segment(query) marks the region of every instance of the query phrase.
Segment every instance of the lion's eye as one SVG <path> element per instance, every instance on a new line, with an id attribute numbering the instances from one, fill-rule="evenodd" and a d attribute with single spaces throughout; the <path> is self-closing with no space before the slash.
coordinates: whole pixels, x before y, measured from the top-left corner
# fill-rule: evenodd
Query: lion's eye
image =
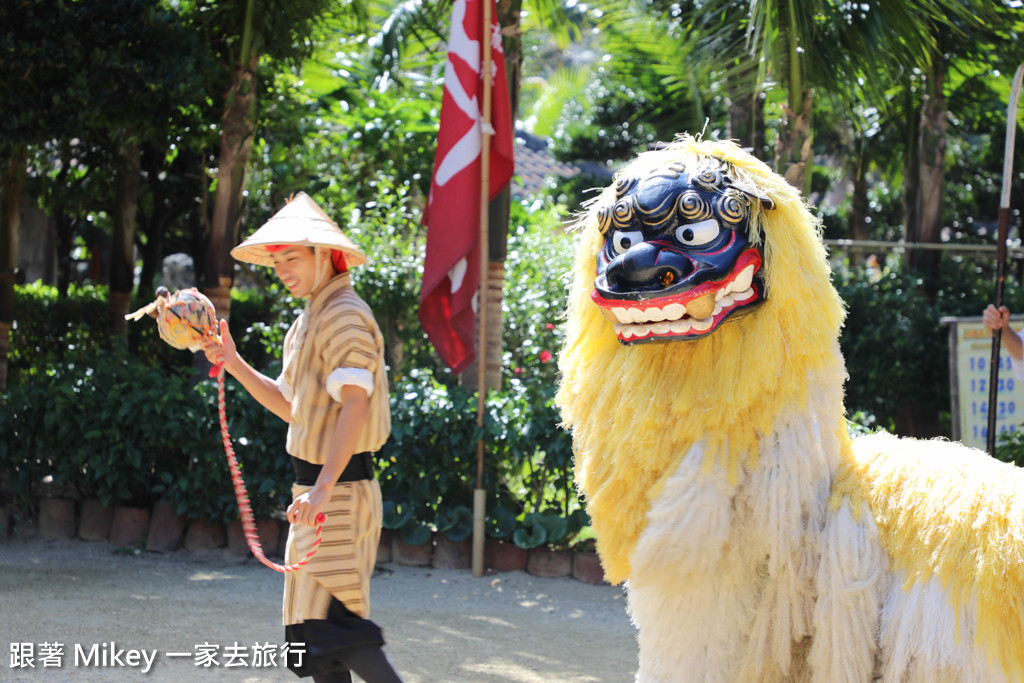
<path id="1" fill-rule="evenodd" d="M 718 222 L 712 218 L 692 224 L 682 225 L 677 228 L 675 232 L 676 239 L 682 244 L 686 246 L 701 246 L 710 242 L 717 238 L 720 233 L 720 228 Z"/>
<path id="2" fill-rule="evenodd" d="M 623 254 L 631 247 L 643 241 L 643 234 L 639 231 L 620 231 L 616 230 L 613 235 L 613 248 L 617 254 Z"/>

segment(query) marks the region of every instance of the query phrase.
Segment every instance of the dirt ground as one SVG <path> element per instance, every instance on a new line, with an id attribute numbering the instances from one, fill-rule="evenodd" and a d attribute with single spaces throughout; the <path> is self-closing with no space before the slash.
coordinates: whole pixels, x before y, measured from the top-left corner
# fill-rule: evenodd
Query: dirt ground
<path id="1" fill-rule="evenodd" d="M 0 663 L 0 681 L 144 681 L 180 683 L 289 681 L 298 680 L 282 665 L 270 665 L 271 652 L 278 652 L 284 638 L 279 616 L 282 576 L 250 558 L 242 559 L 224 550 L 166 555 L 115 551 L 107 542 L 0 539 L 0 645 L 6 651 Z M 541 579 L 518 571 L 474 579 L 468 570 L 443 570 L 384 565 L 371 584 L 373 618 L 384 628 L 388 654 L 407 683 L 448 682 L 499 683 L 623 683 L 633 680 L 637 657 L 636 634 L 626 615 L 625 597 L 620 587 L 588 585 L 572 579 Z M 210 651 L 218 664 L 199 665 Z"/>

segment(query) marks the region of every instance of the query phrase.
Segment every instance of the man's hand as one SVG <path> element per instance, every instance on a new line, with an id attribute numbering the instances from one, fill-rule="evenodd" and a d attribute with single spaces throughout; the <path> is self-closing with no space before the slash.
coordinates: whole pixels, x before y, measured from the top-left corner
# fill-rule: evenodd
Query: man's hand
<path id="1" fill-rule="evenodd" d="M 295 498 L 287 510 L 286 516 L 289 522 L 296 524 L 303 524 L 310 527 L 315 527 L 317 518 L 330 500 L 331 490 L 319 486 L 315 486 L 308 491 Z"/>
<path id="2" fill-rule="evenodd" d="M 1009 323 L 1010 312 L 1006 306 L 1002 306 L 997 310 L 995 306 L 991 304 L 983 311 L 983 323 L 986 328 L 993 331 L 1006 328 Z"/>
<path id="3" fill-rule="evenodd" d="M 233 364 L 238 358 L 237 350 L 226 321 L 222 318 L 219 322 L 219 335 L 208 335 L 202 339 L 202 349 L 208 361 L 213 365 L 224 364 L 226 368 L 230 370 Z"/>

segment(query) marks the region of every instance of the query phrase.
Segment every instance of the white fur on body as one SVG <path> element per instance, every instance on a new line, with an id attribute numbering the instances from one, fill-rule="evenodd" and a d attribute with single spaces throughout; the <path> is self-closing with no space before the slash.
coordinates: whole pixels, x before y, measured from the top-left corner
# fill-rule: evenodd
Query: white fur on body
<path id="1" fill-rule="evenodd" d="M 627 584 L 631 616 L 639 631 L 640 659 L 636 681 L 770 682 L 774 681 L 920 683 L 949 682 L 1005 683 L 1003 672 L 972 645 L 976 621 L 973 603 L 962 605 L 957 621 L 950 597 L 937 578 L 904 586 L 904 575 L 894 575 L 871 513 L 845 498 L 839 506 L 830 506 L 831 485 L 841 461 L 839 437 L 825 428 L 841 410 L 841 395 L 831 377 L 811 379 L 808 405 L 780 410 L 774 434 L 762 440 L 758 463 L 732 483 L 719 469 L 707 467 L 707 455 L 699 444 L 688 452 L 653 501 L 646 526 L 631 558 L 632 574 Z"/>

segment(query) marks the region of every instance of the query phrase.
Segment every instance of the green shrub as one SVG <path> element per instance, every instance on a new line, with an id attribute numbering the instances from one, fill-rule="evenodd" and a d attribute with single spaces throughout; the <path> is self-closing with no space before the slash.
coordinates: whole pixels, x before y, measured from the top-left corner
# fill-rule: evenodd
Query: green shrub
<path id="1" fill-rule="evenodd" d="M 995 457 L 1001 461 L 1013 464 L 1019 467 L 1024 467 L 1024 431 L 1019 430 L 1014 432 L 1009 432 L 996 443 Z"/>
<path id="2" fill-rule="evenodd" d="M 477 396 L 461 387 L 447 387 L 425 371 L 413 371 L 391 391 L 392 434 L 379 455 L 380 477 L 385 503 L 384 527 L 397 530 L 405 541 L 414 544 L 423 542 L 436 530 L 457 541 L 472 533 L 473 492 L 476 487 L 477 441 L 482 433 L 485 437 L 484 488 L 487 492 L 486 515 L 488 536 L 512 540 L 523 547 L 570 543 L 588 523 L 573 489 L 571 442 L 568 434 L 559 428 L 551 391 L 537 392 L 518 382 L 511 391 L 491 394 L 486 405 L 483 433 L 477 425 Z"/>
<path id="3" fill-rule="evenodd" d="M 147 504 L 151 496 L 156 466 L 173 469 L 180 441 L 166 426 L 176 405 L 180 402 L 184 382 L 178 377 L 166 377 L 129 357 L 83 350 L 77 347 L 66 351 L 63 362 L 37 369 L 32 383 L 14 388 L 7 397 L 9 409 L 15 417 L 12 424 L 12 438 L 7 447 L 9 464 L 36 482 L 43 477 L 52 477 L 54 482 L 75 487 L 84 497 L 97 497 L 106 504 Z"/>
<path id="4" fill-rule="evenodd" d="M 886 269 L 877 277 L 863 270 L 839 272 L 836 277 L 836 285 L 849 310 L 840 341 L 850 378 L 846 385 L 846 405 L 849 412 L 863 411 L 876 416 L 882 426 L 892 431 L 901 410 L 910 403 L 922 403 L 925 410 L 934 413 L 949 410 L 947 338 L 938 321 L 942 315 L 936 304 L 926 299 L 916 278 L 897 269 Z"/>
<path id="5" fill-rule="evenodd" d="M 6 495 L 31 514 L 31 498 L 45 476 L 76 490 L 84 498 L 99 498 L 105 505 L 148 505 L 158 498 L 169 500 L 189 519 L 200 517 L 223 522 L 238 516 L 220 436 L 215 382 L 209 380 L 193 386 L 190 367 L 172 373 L 146 364 L 127 354 L 99 353 L 75 348 L 64 353 L 64 362 L 36 369 L 32 383 L 12 386 L 5 396 L 0 418 L 0 463 L 7 474 Z M 261 518 L 281 508 L 290 495 L 291 470 L 284 448 L 284 423 L 267 419 L 267 412 L 231 380 L 226 387 L 229 430 L 235 440 L 254 511 Z"/>
<path id="6" fill-rule="evenodd" d="M 476 444 L 480 433 L 476 425 L 475 396 L 461 387 L 448 388 L 436 381 L 430 372 L 413 370 L 405 379 L 394 386 L 391 393 L 392 434 L 379 453 L 380 479 L 384 501 L 384 527 L 398 531 L 406 542 L 414 545 L 427 541 L 440 522 L 450 531 L 464 516 L 461 509 L 472 509 L 476 472 Z"/>
<path id="7" fill-rule="evenodd" d="M 948 254 L 940 260 L 934 275 L 929 276 L 909 268 L 896 258 L 880 268 L 840 266 L 834 269 L 835 284 L 849 311 L 840 339 L 849 377 L 846 386 L 846 406 L 849 413 L 864 412 L 876 419 L 880 427 L 895 432 L 899 417 L 915 410 L 918 415 L 932 416 L 931 422 L 939 426 L 938 433 L 948 434 L 950 418 L 950 384 L 948 354 L 948 329 L 938 323 L 944 316 L 978 316 L 994 297 L 994 271 L 990 259 Z M 1024 290 L 1015 278 L 1007 278 L 1003 301 L 1016 313 L 1024 311 Z M 936 434 L 909 431 L 906 436 L 932 436 Z"/>

